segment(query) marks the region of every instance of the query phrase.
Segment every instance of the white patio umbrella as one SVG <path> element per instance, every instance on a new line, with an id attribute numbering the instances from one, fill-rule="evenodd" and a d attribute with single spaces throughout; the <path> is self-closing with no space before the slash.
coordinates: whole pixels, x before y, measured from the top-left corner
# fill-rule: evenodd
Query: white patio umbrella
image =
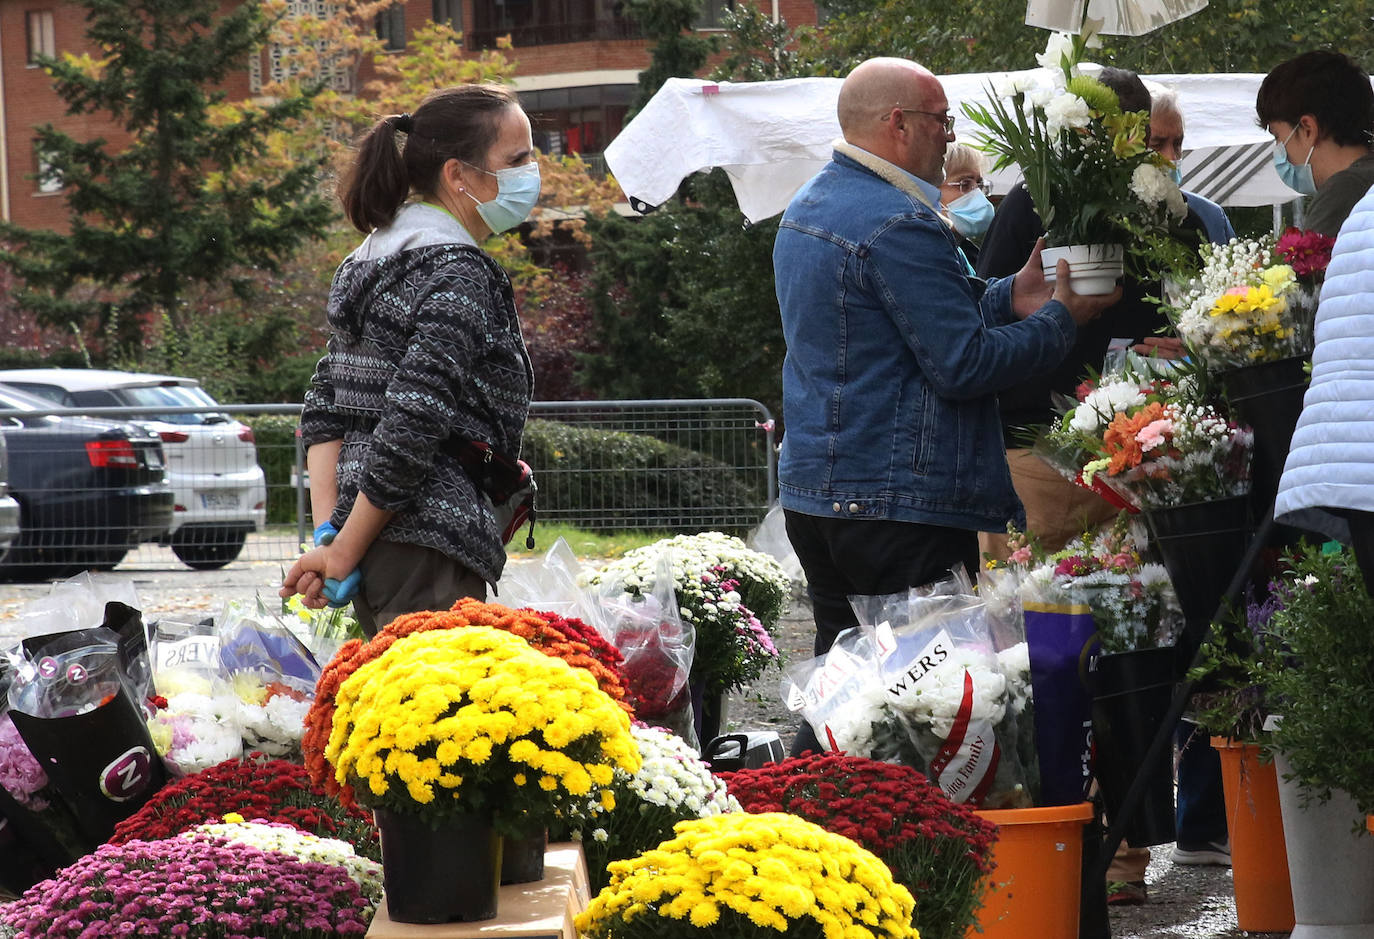
<path id="1" fill-rule="evenodd" d="M 1029 0 L 1025 24 L 1062 32 L 1077 33 L 1084 23 L 1086 2 L 1088 19 L 1103 21 L 1098 33 L 1109 35 L 1139 36 L 1195 13 L 1207 6 L 1207 0 Z"/>

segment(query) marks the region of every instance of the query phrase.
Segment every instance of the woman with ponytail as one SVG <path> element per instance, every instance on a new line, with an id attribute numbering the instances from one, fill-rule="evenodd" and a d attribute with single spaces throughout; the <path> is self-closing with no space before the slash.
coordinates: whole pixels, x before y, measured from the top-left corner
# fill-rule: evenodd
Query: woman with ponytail
<path id="1" fill-rule="evenodd" d="M 505 561 L 504 545 L 489 503 L 458 459 L 460 447 L 476 440 L 511 458 L 518 457 L 534 381 L 507 275 L 479 246 L 488 236 L 519 226 L 535 205 L 541 188 L 528 119 L 509 90 L 494 85 L 464 85 L 433 92 L 413 112 L 381 118 L 362 138 L 338 191 L 346 217 L 366 236 L 335 273 L 326 312 L 331 336 L 307 392 L 300 427 L 310 473 L 316 547 L 299 558 L 283 580 L 282 597 L 300 593 L 308 607 L 349 602 L 369 635 L 405 611 L 447 609 L 460 597 L 486 598 L 486 585 L 498 581 Z"/>

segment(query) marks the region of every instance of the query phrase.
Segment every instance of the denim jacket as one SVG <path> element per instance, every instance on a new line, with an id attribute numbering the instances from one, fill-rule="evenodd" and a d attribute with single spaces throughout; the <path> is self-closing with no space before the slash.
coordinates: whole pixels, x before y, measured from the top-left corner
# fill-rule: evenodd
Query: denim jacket
<path id="1" fill-rule="evenodd" d="M 1012 277 L 986 283 L 968 274 L 951 231 L 930 206 L 929 198 L 897 167 L 841 141 L 830 164 L 800 190 L 783 216 L 774 249 L 776 284 L 787 348 L 783 370 L 785 433 L 779 467 L 780 501 L 785 508 L 807 514 L 839 518 L 900 520 L 974 530 L 1001 531 L 1009 520 L 1024 526 L 1024 513 L 1012 486 L 1002 440 L 996 392 L 1057 363 L 1069 350 L 1077 331 L 1066 307 L 1054 300 L 1024 320 L 1017 320 L 1011 309 Z"/>

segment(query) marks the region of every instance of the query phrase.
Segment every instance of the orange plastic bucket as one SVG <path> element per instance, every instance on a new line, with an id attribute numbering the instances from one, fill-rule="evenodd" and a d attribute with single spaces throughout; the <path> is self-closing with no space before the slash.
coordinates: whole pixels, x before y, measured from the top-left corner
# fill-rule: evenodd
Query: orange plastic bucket
<path id="1" fill-rule="evenodd" d="M 1086 802 L 1067 806 L 980 811 L 976 814 L 996 824 L 1000 830 L 991 856 L 995 866 L 978 920 L 983 933 L 970 930 L 968 936 L 986 939 L 1078 939 L 1083 827 L 1093 816 L 1092 804 Z"/>
<path id="2" fill-rule="evenodd" d="M 1227 812 L 1238 928 L 1247 932 L 1287 932 L 1294 929 L 1295 917 L 1280 808 L 1276 772 L 1273 763 L 1261 764 L 1259 746 L 1213 736 L 1210 743 L 1219 752 Z"/>

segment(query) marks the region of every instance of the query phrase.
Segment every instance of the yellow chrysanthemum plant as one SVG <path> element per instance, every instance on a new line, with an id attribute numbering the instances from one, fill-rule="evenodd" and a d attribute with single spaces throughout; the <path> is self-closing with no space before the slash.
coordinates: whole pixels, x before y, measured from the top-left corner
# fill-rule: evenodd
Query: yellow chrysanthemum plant
<path id="1" fill-rule="evenodd" d="M 906 887 L 894 882 L 889 868 L 876 856 L 849 839 L 788 813 L 730 813 L 677 823 L 674 837 L 635 858 L 609 864 L 610 882 L 575 919 L 577 930 L 588 939 L 691 939 L 704 933 L 742 939 L 775 939 L 782 932 L 792 939 L 920 939 L 912 920 L 914 899 Z"/>
<path id="2" fill-rule="evenodd" d="M 416 633 L 394 642 L 381 656 L 359 667 L 339 688 L 325 755 L 339 784 L 351 786 L 358 801 L 367 806 L 439 820 L 469 813 L 489 817 L 500 832 L 515 835 L 527 834 L 531 820 L 551 821 L 570 806 L 584 807 L 589 797 L 613 808 L 610 788 L 616 768 L 634 774 L 641 763 L 626 711 L 598 687 L 591 673 L 532 649 L 523 638 L 495 628 L 474 627 Z"/>

